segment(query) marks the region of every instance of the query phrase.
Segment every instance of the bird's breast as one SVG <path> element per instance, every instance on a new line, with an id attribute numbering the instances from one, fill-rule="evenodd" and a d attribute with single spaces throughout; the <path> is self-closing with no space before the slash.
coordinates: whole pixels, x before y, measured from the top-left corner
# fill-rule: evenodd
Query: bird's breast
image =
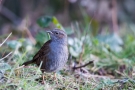
<path id="1" fill-rule="evenodd" d="M 67 53 L 68 51 L 67 45 L 56 42 L 57 43 L 54 42 L 50 44 L 51 52 L 56 53 L 54 54 L 58 54 Z"/>
<path id="2" fill-rule="evenodd" d="M 51 51 L 48 56 L 49 59 L 47 63 L 46 63 L 48 67 L 47 67 L 49 71 L 50 68 L 50 71 L 57 71 L 63 68 L 66 63 L 68 59 L 68 49 L 66 45 L 56 44 L 54 43 L 50 45 Z"/>

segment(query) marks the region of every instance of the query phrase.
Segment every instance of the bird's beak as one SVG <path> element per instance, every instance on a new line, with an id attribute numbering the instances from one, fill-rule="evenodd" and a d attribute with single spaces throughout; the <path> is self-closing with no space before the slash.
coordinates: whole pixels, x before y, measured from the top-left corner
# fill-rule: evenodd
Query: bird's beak
<path id="1" fill-rule="evenodd" d="M 47 30 L 46 32 L 50 34 L 53 34 L 51 30 Z"/>

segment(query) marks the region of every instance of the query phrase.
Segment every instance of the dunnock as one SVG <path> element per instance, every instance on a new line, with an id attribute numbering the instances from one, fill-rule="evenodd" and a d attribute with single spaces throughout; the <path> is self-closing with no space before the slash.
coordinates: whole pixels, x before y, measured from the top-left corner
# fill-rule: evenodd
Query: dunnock
<path id="1" fill-rule="evenodd" d="M 48 31 L 47 31 L 50 35 L 51 39 L 44 44 L 41 48 L 36 54 L 31 61 L 26 61 L 28 62 L 23 63 L 23 65 L 27 65 L 33 63 L 37 64 L 37 66 L 40 66 L 40 64 L 42 65 L 41 66 L 41 68 L 40 68 L 42 72 L 55 72 L 61 70 L 66 63 L 68 59 L 68 52 L 67 41 L 67 37 L 66 33 L 62 30 L 56 29 Z M 41 64 L 41 63 L 41 61 L 43 63 Z"/>

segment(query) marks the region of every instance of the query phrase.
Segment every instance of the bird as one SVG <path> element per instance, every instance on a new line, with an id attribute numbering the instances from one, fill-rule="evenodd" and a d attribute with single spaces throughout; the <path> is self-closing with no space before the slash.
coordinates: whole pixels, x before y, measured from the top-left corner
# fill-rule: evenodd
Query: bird
<path id="1" fill-rule="evenodd" d="M 37 65 L 38 66 L 40 66 L 41 63 L 40 71 L 41 69 L 42 73 L 46 72 L 49 73 L 54 72 L 58 72 L 58 71 L 63 69 L 64 66 L 68 60 L 68 50 L 67 35 L 65 31 L 57 28 L 56 28 L 52 30 L 46 30 L 47 34 L 48 32 L 50 36 L 50 40 L 47 41 L 35 55 L 32 60 L 28 61 L 23 63 L 22 65 L 26 66 L 33 63 Z"/>

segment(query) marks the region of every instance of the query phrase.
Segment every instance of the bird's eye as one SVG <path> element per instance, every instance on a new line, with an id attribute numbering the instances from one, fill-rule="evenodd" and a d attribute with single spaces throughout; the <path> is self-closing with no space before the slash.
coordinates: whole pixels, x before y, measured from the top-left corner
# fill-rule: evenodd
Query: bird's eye
<path id="1" fill-rule="evenodd" d="M 55 32 L 55 34 L 58 34 L 58 32 Z"/>

